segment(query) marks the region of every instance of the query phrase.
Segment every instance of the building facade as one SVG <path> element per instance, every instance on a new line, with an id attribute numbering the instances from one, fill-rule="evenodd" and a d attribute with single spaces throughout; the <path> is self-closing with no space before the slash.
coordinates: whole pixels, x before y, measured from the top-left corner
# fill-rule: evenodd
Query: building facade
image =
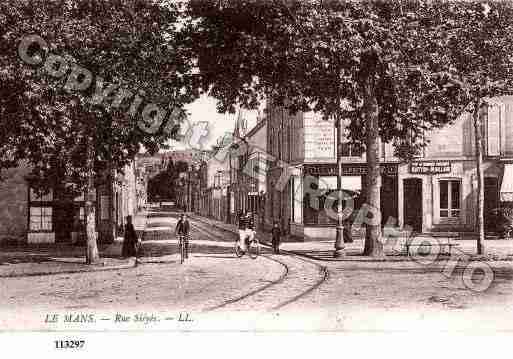
<path id="1" fill-rule="evenodd" d="M 230 154 L 232 174 L 230 183 L 231 195 L 233 199 L 234 214 L 251 212 L 255 217 L 256 223 L 264 224 L 265 212 L 265 201 L 267 190 L 267 184 L 266 180 L 267 170 L 267 122 L 265 118 L 259 118 L 255 126 L 248 132 L 244 136 L 239 138 L 235 137 L 236 144 L 236 148 L 231 150 Z"/>
<path id="2" fill-rule="evenodd" d="M 32 188 L 30 178 L 30 166 L 20 165 L 19 167 L 3 171 L 6 180 L 0 183 L 0 203 L 3 210 L 3 215 L 0 227 L 0 239 L 5 239 L 16 242 L 37 243 L 76 243 L 85 241 L 85 198 L 83 194 L 75 197 L 67 190 L 68 184 L 58 184 L 45 193 L 39 193 Z M 123 173 L 104 171 L 104 175 L 97 178 L 95 192 L 95 208 L 97 237 L 100 242 L 112 242 L 115 237 L 122 234 L 126 216 L 136 214 L 138 203 L 136 189 L 135 167 L 132 163 L 125 167 Z"/>
<path id="3" fill-rule="evenodd" d="M 198 207 L 194 211 L 200 215 L 212 218 L 221 221 L 228 222 L 229 215 L 230 211 L 229 206 L 228 190 L 230 170 L 229 162 L 216 155 L 221 151 L 227 152 L 227 149 L 220 148 L 212 154 L 211 158 L 199 165 L 195 173 L 196 194 L 191 197 L 197 196 Z M 226 146 L 231 145 L 227 143 Z"/>

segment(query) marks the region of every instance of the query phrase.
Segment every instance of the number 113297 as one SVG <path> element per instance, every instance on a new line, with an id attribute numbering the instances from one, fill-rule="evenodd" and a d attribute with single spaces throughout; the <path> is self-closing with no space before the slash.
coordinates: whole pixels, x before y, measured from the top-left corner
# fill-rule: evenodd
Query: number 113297
<path id="1" fill-rule="evenodd" d="M 55 340 L 54 342 L 56 350 L 57 349 L 81 349 L 83 348 L 85 344 L 85 340 Z"/>

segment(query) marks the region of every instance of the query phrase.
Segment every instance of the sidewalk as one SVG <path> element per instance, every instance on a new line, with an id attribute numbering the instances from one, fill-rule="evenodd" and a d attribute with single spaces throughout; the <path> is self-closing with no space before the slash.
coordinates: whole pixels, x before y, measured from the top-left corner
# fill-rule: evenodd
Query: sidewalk
<path id="1" fill-rule="evenodd" d="M 315 259 L 329 261 L 367 260 L 374 261 L 378 259 L 361 255 L 364 248 L 364 240 L 360 238 L 356 238 L 352 243 L 345 243 L 345 250 L 346 256 L 337 258 L 333 258 L 334 246 L 334 240 L 328 239 L 324 239 L 305 241 L 282 241 L 280 248 L 281 249 Z M 486 255 L 485 258 L 496 260 L 513 260 L 513 240 L 485 240 Z M 459 254 L 476 257 L 476 242 L 475 237 L 463 238 L 459 238 L 439 236 L 433 237 L 424 234 L 418 236 L 414 239 L 416 243 L 422 243 L 422 238 L 431 239 L 435 238 L 439 243 L 445 243 L 449 242 L 458 244 L 457 249 Z M 404 248 L 403 244 L 406 238 L 398 238 L 385 245 L 385 253 L 387 256 L 382 260 L 391 261 L 411 260 L 405 254 L 405 250 L 397 251 Z M 236 233 L 238 229 L 236 225 L 228 224 L 215 220 L 195 215 L 191 217 L 207 223 L 213 226 L 227 230 Z M 270 244 L 271 240 L 271 233 L 258 231 L 258 238 L 265 244 Z"/>
<path id="2" fill-rule="evenodd" d="M 43 275 L 98 271 L 130 268 L 135 266 L 135 258 L 124 259 L 118 258 L 121 251 L 121 242 L 117 241 L 109 246 L 99 245 L 100 257 L 100 263 L 91 265 L 85 264 L 85 254 L 86 248 L 81 246 L 58 244 L 40 245 L 36 246 L 30 245 L 6 247 L 0 247 L 0 278 L 11 277 L 38 276 Z"/>
<path id="3" fill-rule="evenodd" d="M 56 244 L 34 245 L 26 244 L 0 247 L 0 278 L 34 276 L 40 276 L 44 275 L 99 271 L 133 268 L 136 264 L 135 258 L 121 259 L 121 253 L 123 237 L 119 237 L 111 244 L 99 244 L 100 260 L 98 264 L 89 265 L 85 264 L 85 257 L 86 247 L 69 244 Z M 143 211 L 134 216 L 134 226 L 138 235 L 142 235 L 146 226 L 146 212 Z"/>

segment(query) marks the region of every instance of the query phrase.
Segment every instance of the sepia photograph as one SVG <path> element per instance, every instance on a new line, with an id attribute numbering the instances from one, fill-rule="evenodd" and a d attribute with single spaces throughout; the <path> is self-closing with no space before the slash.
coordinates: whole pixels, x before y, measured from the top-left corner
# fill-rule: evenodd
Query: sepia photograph
<path id="1" fill-rule="evenodd" d="M 48 346 L 55 351 L 75 352 L 88 347 L 84 334 L 100 332 L 107 336 L 119 333 L 306 333 L 311 337 L 327 332 L 335 334 L 414 332 L 488 334 L 513 332 L 513 1 L 489 0 L 4 0 L 0 2 L 0 333 L 51 333 Z"/>

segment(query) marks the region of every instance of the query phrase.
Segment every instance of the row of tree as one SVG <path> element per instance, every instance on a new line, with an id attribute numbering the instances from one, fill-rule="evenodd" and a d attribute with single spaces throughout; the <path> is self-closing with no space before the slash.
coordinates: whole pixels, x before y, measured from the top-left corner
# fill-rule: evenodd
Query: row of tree
<path id="1" fill-rule="evenodd" d="M 27 161 L 33 167 L 32 186 L 45 192 L 57 182 L 73 182 L 73 191 L 86 193 L 87 264 L 98 261 L 93 200 L 95 180 L 106 167 L 101 165 L 107 163 L 107 171 L 121 170 L 143 147 L 150 152 L 155 152 L 177 133 L 184 111 L 175 111 L 171 127 L 166 119 L 157 118 L 158 113 L 141 113 L 147 104 L 155 104 L 147 109 L 181 109 L 197 97 L 194 83 L 192 55 L 182 44 L 177 26 L 181 17 L 180 4 L 168 1 L 122 0 L 80 0 L 74 1 L 10 0 L 0 2 L 0 168 L 15 166 L 21 161 Z"/>
<path id="2" fill-rule="evenodd" d="M 149 179 L 147 188 L 148 198 L 149 202 L 153 202 L 164 201 L 162 200 L 177 202 L 177 195 L 179 191 L 183 189 L 184 184 L 182 184 L 178 181 L 180 173 L 187 172 L 188 168 L 187 162 L 181 161 L 174 162 L 170 160 L 165 170 L 157 174 L 153 177 Z"/>
<path id="3" fill-rule="evenodd" d="M 483 252 L 483 175 L 482 170 L 481 111 L 488 98 L 513 93 L 513 6 L 510 2 L 400 1 L 271 1 L 246 0 L 242 1 L 190 1 L 188 8 L 188 39 L 198 58 L 203 90 L 219 99 L 219 110 L 233 110 L 236 105 L 254 109 L 264 97 L 292 111 L 315 110 L 335 119 L 340 133 L 344 130 L 352 142 L 365 147 L 368 169 L 366 198 L 374 218 L 368 219 L 364 255 L 379 256 L 384 254 L 381 237 L 380 201 L 379 140 L 395 145 L 397 156 L 411 160 L 425 144 L 424 133 L 450 123 L 465 111 L 472 112 L 475 124 L 477 165 L 479 192 L 478 199 L 479 253 Z M 342 120 L 349 120 L 349 125 L 342 129 Z"/>

